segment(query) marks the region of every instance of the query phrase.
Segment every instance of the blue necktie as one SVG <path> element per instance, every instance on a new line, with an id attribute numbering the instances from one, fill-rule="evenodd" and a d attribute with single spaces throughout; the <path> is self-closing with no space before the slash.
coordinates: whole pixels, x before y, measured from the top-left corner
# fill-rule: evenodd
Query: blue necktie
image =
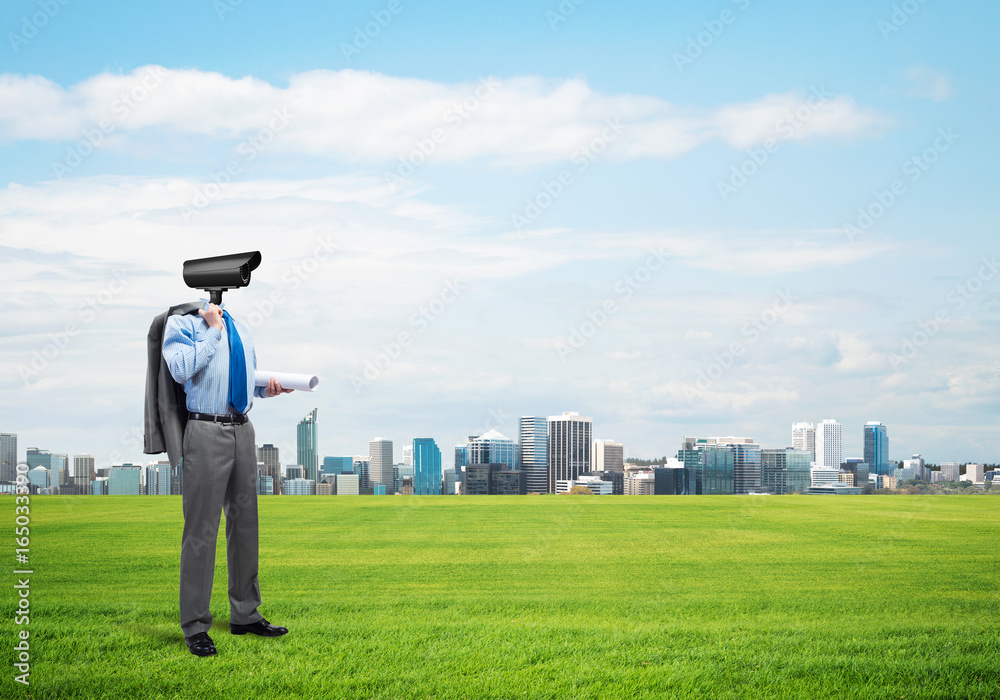
<path id="1" fill-rule="evenodd" d="M 247 368 L 243 345 L 232 318 L 228 312 L 224 310 L 223 315 L 226 325 L 230 351 L 229 374 L 229 390 L 228 403 L 240 414 L 244 413 L 248 404 L 247 389 Z"/>

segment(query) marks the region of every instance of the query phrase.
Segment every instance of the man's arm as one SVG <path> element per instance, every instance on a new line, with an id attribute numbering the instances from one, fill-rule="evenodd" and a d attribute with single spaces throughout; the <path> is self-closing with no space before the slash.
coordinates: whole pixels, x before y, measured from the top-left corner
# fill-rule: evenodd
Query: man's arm
<path id="1" fill-rule="evenodd" d="M 183 383 L 203 369 L 216 352 L 221 338 L 221 333 L 216 327 L 210 327 L 201 339 L 196 340 L 195 319 L 186 315 L 174 315 L 167 318 L 164 334 L 162 353 L 168 369 L 176 382 Z"/>

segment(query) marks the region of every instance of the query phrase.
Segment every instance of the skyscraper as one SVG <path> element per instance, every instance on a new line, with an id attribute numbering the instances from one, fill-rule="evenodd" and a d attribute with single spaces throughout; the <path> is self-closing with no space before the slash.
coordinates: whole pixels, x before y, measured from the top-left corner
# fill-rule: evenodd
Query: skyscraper
<path id="1" fill-rule="evenodd" d="M 746 494 L 757 489 L 761 486 L 761 448 L 752 438 L 732 437 L 707 438 L 708 444 L 732 448 L 734 463 L 734 494 Z"/>
<path id="2" fill-rule="evenodd" d="M 280 456 L 280 452 L 279 448 L 272 444 L 265 444 L 257 448 L 257 462 L 264 465 L 260 471 L 259 478 L 270 479 L 271 483 L 269 494 L 278 494 L 280 491 L 280 479 L 281 475 Z M 268 492 L 266 487 L 262 487 L 264 492 Z"/>
<path id="3" fill-rule="evenodd" d="M 316 481 L 318 466 L 317 435 L 317 413 L 318 409 L 314 408 L 297 426 L 297 463 L 305 469 L 305 479 Z"/>
<path id="4" fill-rule="evenodd" d="M 413 443 L 413 491 L 414 495 L 441 495 L 442 479 L 441 452 L 433 438 L 414 438 Z"/>
<path id="5" fill-rule="evenodd" d="M 393 444 L 391 440 L 376 436 L 369 444 L 369 478 L 372 485 L 381 484 L 386 487 L 387 492 L 391 493 L 393 488 Z"/>
<path id="6" fill-rule="evenodd" d="M 591 471 L 592 418 L 582 417 L 576 412 L 565 412 L 560 416 L 552 416 L 547 418 L 548 434 L 548 474 L 547 489 L 549 493 L 555 493 L 556 480 L 576 480 L 580 475 Z"/>
<path id="7" fill-rule="evenodd" d="M 495 429 L 491 430 L 477 437 L 470 436 L 467 446 L 465 456 L 467 464 L 497 464 L 502 463 L 506 465 L 508 470 L 517 470 L 518 463 L 517 456 L 517 446 L 515 442 Z"/>
<path id="8" fill-rule="evenodd" d="M 467 444 L 468 443 L 455 446 L 454 459 L 454 470 L 456 481 L 461 483 L 463 480 L 463 469 L 467 464 L 467 450 L 466 452 Z M 410 449 L 412 464 L 412 446 Z"/>
<path id="9" fill-rule="evenodd" d="M 325 456 L 323 462 L 323 472 L 326 474 L 348 474 L 353 473 L 353 458 L 346 456 Z"/>
<path id="10" fill-rule="evenodd" d="M 735 451 L 733 447 L 710 444 L 707 438 L 685 437 L 677 457 L 683 464 L 688 473 L 686 490 L 688 494 L 733 494 L 735 487 Z"/>
<path id="11" fill-rule="evenodd" d="M 536 416 L 525 416 L 520 419 L 520 433 L 519 437 L 520 449 L 520 469 L 525 473 L 527 493 L 544 493 L 548 491 L 548 426 L 546 417 Z"/>
<path id="12" fill-rule="evenodd" d="M 160 461 L 146 466 L 146 495 L 171 495 L 171 480 L 172 470 L 169 461 Z"/>
<path id="13" fill-rule="evenodd" d="M 90 482 L 97 478 L 97 474 L 94 471 L 94 455 L 73 455 L 73 478 L 79 480 L 75 482 L 77 486 L 90 486 Z M 90 490 L 88 487 L 87 491 L 89 494 Z"/>
<path id="14" fill-rule="evenodd" d="M 813 423 L 792 423 L 792 448 L 798 450 L 806 450 L 810 452 L 811 456 L 811 461 L 815 461 L 816 457 L 816 431 Z"/>
<path id="15" fill-rule="evenodd" d="M 887 427 L 879 421 L 869 421 L 864 427 L 864 462 L 868 464 L 875 474 L 882 475 L 891 473 L 889 464 Z M 896 469 L 894 464 L 892 470 Z"/>
<path id="16" fill-rule="evenodd" d="M 17 448 L 17 434 L 0 433 L 0 482 L 12 482 L 16 481 Z"/>
<path id="17" fill-rule="evenodd" d="M 816 465 L 839 470 L 842 462 L 842 425 L 833 419 L 825 419 L 816 426 Z"/>
<path id="18" fill-rule="evenodd" d="M 107 482 L 108 486 L 108 495 L 141 495 L 141 467 L 129 464 L 118 466 L 114 466 L 109 469 Z"/>
<path id="19" fill-rule="evenodd" d="M 28 447 L 26 451 L 26 462 L 31 470 L 38 466 L 42 466 L 54 473 L 62 464 L 61 455 L 53 455 L 50 451 L 41 449 L 34 447 Z"/>
<path id="20" fill-rule="evenodd" d="M 370 471 L 369 473 L 370 465 L 369 460 L 359 457 L 355 457 L 353 464 L 353 471 L 358 477 L 358 488 L 371 488 Z"/>
<path id="21" fill-rule="evenodd" d="M 811 475 L 810 468 L 813 457 L 809 450 L 789 448 L 763 449 L 761 455 L 762 477 L 762 486 L 774 494 L 807 493 L 811 485 Z"/>
<path id="22" fill-rule="evenodd" d="M 606 471 L 624 473 L 624 469 L 623 452 L 624 452 L 623 443 L 599 439 L 594 441 L 593 450 L 593 457 L 592 472 L 604 472 Z"/>

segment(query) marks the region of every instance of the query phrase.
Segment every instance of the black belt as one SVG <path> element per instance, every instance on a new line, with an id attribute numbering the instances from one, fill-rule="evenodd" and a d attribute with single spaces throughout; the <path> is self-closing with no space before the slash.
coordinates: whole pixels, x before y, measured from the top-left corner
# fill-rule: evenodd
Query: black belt
<path id="1" fill-rule="evenodd" d="M 191 412 L 187 415 L 189 419 L 216 422 L 224 424 L 243 424 L 249 421 L 248 414 L 229 414 L 225 415 L 207 414 Z"/>

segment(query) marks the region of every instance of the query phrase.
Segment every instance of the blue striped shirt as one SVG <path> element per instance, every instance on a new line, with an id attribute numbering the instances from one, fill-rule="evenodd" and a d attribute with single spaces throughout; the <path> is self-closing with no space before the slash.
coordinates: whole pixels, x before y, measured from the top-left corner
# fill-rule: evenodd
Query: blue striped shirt
<path id="1" fill-rule="evenodd" d="M 172 377 L 179 383 L 183 383 L 186 394 L 186 403 L 188 411 L 221 415 L 236 412 L 228 406 L 229 378 L 229 343 L 227 334 L 209 326 L 199 314 L 175 314 L 167 318 L 163 336 L 162 353 Z M 249 412 L 253 404 L 253 397 L 266 398 L 265 387 L 256 387 L 254 383 L 256 360 L 252 336 L 243 324 L 233 319 L 243 345 L 247 364 L 248 394 L 249 403 L 245 412 Z"/>

